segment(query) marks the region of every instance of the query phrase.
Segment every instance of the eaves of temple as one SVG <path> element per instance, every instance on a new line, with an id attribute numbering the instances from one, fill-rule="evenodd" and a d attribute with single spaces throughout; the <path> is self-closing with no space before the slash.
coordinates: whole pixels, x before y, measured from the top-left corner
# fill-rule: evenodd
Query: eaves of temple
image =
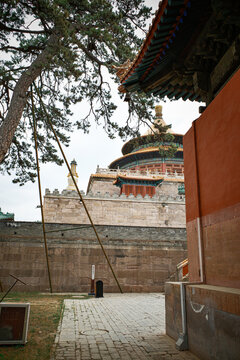
<path id="1" fill-rule="evenodd" d="M 117 72 L 122 85 L 118 88 L 122 92 L 142 92 L 172 99 L 195 100 L 210 103 L 232 74 L 239 68 L 240 26 L 240 2 L 232 0 L 163 0 L 160 4 L 146 38 L 139 52 L 132 63 L 128 62 L 119 67 Z"/>

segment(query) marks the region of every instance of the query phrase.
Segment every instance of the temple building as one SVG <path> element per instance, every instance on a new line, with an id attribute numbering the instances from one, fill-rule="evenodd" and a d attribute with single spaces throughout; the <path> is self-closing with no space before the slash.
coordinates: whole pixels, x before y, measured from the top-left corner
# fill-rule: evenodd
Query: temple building
<path id="1" fill-rule="evenodd" d="M 124 169 L 138 170 L 141 172 L 149 171 L 150 173 L 156 170 L 161 173 L 172 173 L 183 174 L 184 170 L 183 159 L 183 147 L 182 143 L 183 135 L 174 133 L 168 128 L 168 133 L 174 134 L 172 141 L 178 146 L 173 157 L 169 158 L 163 156 L 159 150 L 159 146 L 163 145 L 168 146 L 168 142 L 161 143 L 161 139 L 158 138 L 158 130 L 154 129 L 154 125 L 147 132 L 147 133 L 139 138 L 132 139 L 123 145 L 122 152 L 123 156 L 110 164 L 110 169 L 115 169 L 119 168 Z M 155 107 L 156 114 L 155 119 L 155 123 L 165 127 L 167 125 L 162 117 L 162 106 L 159 105 Z"/>
<path id="2" fill-rule="evenodd" d="M 240 325 L 240 244 L 239 240 L 240 224 L 240 169 L 239 165 L 240 73 L 239 67 L 240 61 L 240 2 L 233 0 L 162 0 L 145 39 L 134 60 L 117 67 L 121 84 L 118 89 L 130 98 L 132 92 L 152 94 L 159 98 L 167 97 L 174 100 L 183 99 L 202 101 L 207 105 L 199 107 L 200 117 L 193 120 L 192 126 L 183 138 L 186 199 L 186 222 L 189 266 L 189 283 L 166 283 L 166 326 L 167 334 L 175 339 L 177 347 L 182 350 L 189 349 L 202 359 L 215 360 L 240 359 L 239 329 Z"/>
<path id="3" fill-rule="evenodd" d="M 122 152 L 123 156 L 115 160 L 110 164 L 108 169 L 97 168 L 96 173 L 90 176 L 86 194 L 82 191 L 83 196 L 94 223 L 98 225 L 148 226 L 185 228 L 185 207 L 184 176 L 182 135 L 173 133 L 170 129 L 167 130 L 168 138 L 161 137 L 157 125 L 164 127 L 168 126 L 162 118 L 162 106 L 156 106 L 155 122 L 145 135 L 132 139 L 123 145 Z M 47 188 L 44 200 L 44 207 L 45 221 L 53 223 L 89 224 L 89 222 L 82 204 L 80 203 L 71 178 L 68 173 L 68 187 L 60 193 L 57 189 L 51 193 Z M 72 160 L 71 166 L 74 177 L 78 180 L 76 160 Z M 174 146 L 173 156 L 169 156 L 169 149 Z"/>
<path id="4" fill-rule="evenodd" d="M 4 213 L 1 211 L 1 207 L 0 210 L 0 222 L 5 222 L 14 221 L 14 214 L 12 213 Z"/>
<path id="5" fill-rule="evenodd" d="M 165 137 L 161 129 L 165 126 L 161 112 L 161 107 L 157 107 L 155 122 L 147 134 L 127 142 L 123 147 L 123 156 L 113 161 L 107 169 L 98 167 L 95 173 L 90 175 L 86 193 L 81 191 L 83 199 L 109 259 L 124 292 L 155 292 L 164 291 L 164 285 L 167 280 L 176 279 L 179 271 L 176 265 L 187 258 L 186 243 L 182 135 L 177 135 L 173 138 L 171 132 Z M 44 199 L 44 213 L 52 286 L 54 292 L 90 292 L 91 265 L 95 264 L 96 278 L 104 282 L 104 292 L 119 292 L 118 287 L 87 216 L 83 204 L 75 190 L 72 180 L 68 173 L 66 188 L 60 192 L 56 189 L 51 193 L 47 188 Z M 43 244 L 42 226 L 40 222 L 15 222 L 11 224 L 0 222 L 0 251 L 3 257 L 0 264 L 1 280 L 4 288 L 10 286 L 8 274 L 13 272 L 27 283 L 23 291 L 49 291 L 49 281 Z M 70 165 L 75 181 L 78 182 L 77 163 L 74 159 Z M 168 156 L 173 148 L 173 156 Z M 15 288 L 21 292 L 21 286 Z M 157 123 L 161 125 L 157 129 Z"/>

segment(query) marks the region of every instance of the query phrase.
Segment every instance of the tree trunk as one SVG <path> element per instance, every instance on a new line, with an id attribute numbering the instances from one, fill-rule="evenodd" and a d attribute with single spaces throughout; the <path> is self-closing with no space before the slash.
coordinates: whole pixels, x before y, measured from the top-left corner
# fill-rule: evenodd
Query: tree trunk
<path id="1" fill-rule="evenodd" d="M 26 104 L 28 95 L 27 92 L 30 86 L 39 75 L 44 68 L 46 64 L 50 62 L 53 57 L 57 52 L 59 48 L 59 42 L 60 36 L 56 34 L 52 34 L 47 41 L 45 49 L 38 56 L 33 62 L 28 69 L 22 74 L 17 83 L 14 89 L 8 112 L 0 128 L 0 164 L 3 160 L 12 142 L 13 137 L 16 129 L 21 119 L 24 108 Z"/>

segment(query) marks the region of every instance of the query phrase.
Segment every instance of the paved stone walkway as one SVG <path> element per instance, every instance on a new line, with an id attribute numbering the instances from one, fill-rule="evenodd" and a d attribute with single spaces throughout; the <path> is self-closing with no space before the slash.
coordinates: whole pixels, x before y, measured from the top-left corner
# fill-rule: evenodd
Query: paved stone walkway
<path id="1" fill-rule="evenodd" d="M 156 360 L 166 360 L 170 359 L 175 360 L 197 360 L 197 357 L 188 352 L 180 352 L 175 349 L 175 342 L 165 335 L 165 298 L 163 294 L 105 294 L 103 298 L 97 299 L 93 298 L 88 300 L 64 300 L 65 305 L 63 318 L 58 330 L 54 347 L 54 354 L 51 360 L 121 360 L 147 359 Z"/>

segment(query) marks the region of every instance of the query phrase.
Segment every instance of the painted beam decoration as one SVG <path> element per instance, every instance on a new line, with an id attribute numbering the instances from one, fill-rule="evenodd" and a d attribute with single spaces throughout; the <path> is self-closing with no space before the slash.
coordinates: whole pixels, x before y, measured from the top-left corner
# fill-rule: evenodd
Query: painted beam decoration
<path id="1" fill-rule="evenodd" d="M 240 58 L 239 52 L 240 28 L 240 2 L 235 1 L 213 0 L 163 0 L 160 4 L 146 38 L 133 62 L 127 61 L 123 66 L 118 68 L 117 74 L 122 84 L 118 89 L 122 92 L 142 92 L 172 99 L 176 99 L 204 101 L 208 103 L 212 100 L 233 71 L 238 67 Z"/>
<path id="2" fill-rule="evenodd" d="M 156 193 L 156 187 L 162 183 L 164 178 L 162 177 L 152 177 L 146 178 L 136 177 L 132 177 L 121 175 L 119 175 L 113 183 L 115 185 L 121 188 L 121 194 L 125 194 L 127 196 L 131 195 L 135 197 L 139 195 L 144 198 L 147 194 L 150 198 L 153 197 Z"/>
<path id="3" fill-rule="evenodd" d="M 114 185 L 119 186 L 117 187 L 122 187 L 123 184 L 134 185 L 148 186 L 152 186 L 156 187 L 158 185 L 163 181 L 163 177 L 159 178 L 148 178 L 150 179 L 142 178 L 133 178 L 126 176 L 120 175 L 122 176 L 118 176 L 116 180 L 114 181 Z"/>

